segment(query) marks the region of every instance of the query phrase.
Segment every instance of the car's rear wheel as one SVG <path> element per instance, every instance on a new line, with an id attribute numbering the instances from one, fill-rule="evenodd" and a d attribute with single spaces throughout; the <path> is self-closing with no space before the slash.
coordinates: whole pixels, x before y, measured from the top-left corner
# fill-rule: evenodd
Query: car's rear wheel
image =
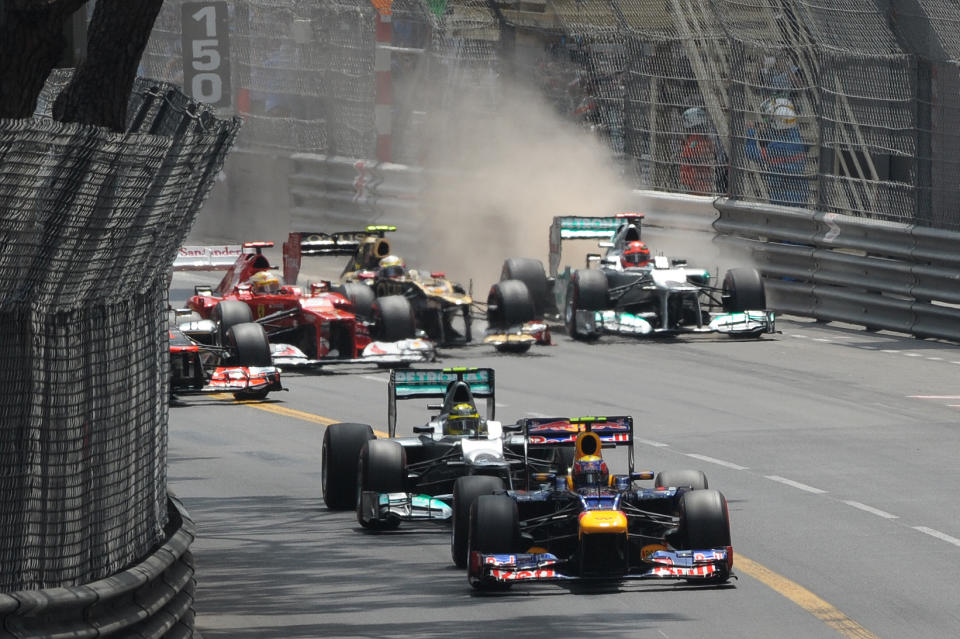
<path id="1" fill-rule="evenodd" d="M 367 285 L 354 282 L 348 282 L 338 286 L 332 287 L 331 291 L 339 294 L 346 298 L 351 303 L 353 313 L 361 319 L 371 319 L 372 315 L 372 309 L 376 296 L 372 288 Z"/>
<path id="2" fill-rule="evenodd" d="M 516 501 L 506 495 L 479 495 L 471 506 L 468 545 L 468 557 L 474 552 L 485 554 L 508 554 L 517 552 L 520 544 L 519 517 Z M 473 587 L 479 589 L 507 589 L 510 584 L 485 581 L 472 577 L 470 582 Z M 470 569 L 475 569 L 471 564 Z"/>
<path id="3" fill-rule="evenodd" d="M 330 510 L 347 510 L 355 508 L 357 494 L 358 462 L 361 449 L 371 440 L 376 438 L 370 425 L 354 423 L 337 423 L 327 427 L 324 433 L 321 454 L 321 478 L 323 499 Z"/>
<path id="4" fill-rule="evenodd" d="M 723 307 L 726 312 L 739 312 L 749 310 L 766 310 L 765 290 L 762 279 L 758 271 L 752 268 L 735 268 L 727 271 L 722 284 L 722 293 Z"/>
<path id="5" fill-rule="evenodd" d="M 474 501 L 481 495 L 493 494 L 504 489 L 504 484 L 501 478 L 493 476 L 472 475 L 460 477 L 455 480 L 452 496 L 453 523 L 451 534 L 451 552 L 454 563 L 458 568 L 465 568 L 467 564 L 467 549 L 469 530 L 470 508 Z"/>
<path id="6" fill-rule="evenodd" d="M 521 325 L 535 318 L 535 306 L 530 293 L 525 284 L 519 280 L 503 280 L 492 285 L 487 300 L 487 321 L 489 326 L 493 328 L 506 328 Z"/>
<path id="7" fill-rule="evenodd" d="M 564 316 L 564 320 L 568 335 L 575 339 L 590 339 L 596 337 L 594 333 L 578 329 L 576 325 L 576 312 L 580 310 L 594 311 L 606 309 L 608 302 L 608 284 L 606 276 L 602 271 L 594 269 L 584 269 L 575 271 L 568 286 Z"/>
<path id="8" fill-rule="evenodd" d="M 658 488 L 676 488 L 685 487 L 695 490 L 702 490 L 708 488 L 708 481 L 704 472 L 697 470 L 673 470 L 669 471 L 663 471 L 657 474 L 654 481 L 654 485 Z"/>
<path id="9" fill-rule="evenodd" d="M 405 492 L 406 462 L 403 448 L 397 441 L 373 439 L 367 442 L 361 450 L 357 467 L 358 483 L 358 496 L 356 501 L 358 522 L 365 528 L 377 530 L 386 530 L 396 528 L 400 522 L 398 518 L 393 517 L 383 520 L 366 518 L 361 507 L 360 493 L 369 491 L 381 494 Z"/>
<path id="10" fill-rule="evenodd" d="M 535 318 L 542 318 L 547 301 L 547 279 L 544 267 L 540 260 L 529 258 L 508 258 L 503 265 L 500 278 L 501 281 L 510 280 L 518 280 L 524 283 L 534 304 Z"/>
<path id="11" fill-rule="evenodd" d="M 415 317 L 409 300 L 401 295 L 392 295 L 377 298 L 372 305 L 372 312 L 374 324 L 373 334 L 376 340 L 390 342 L 413 338 L 416 333 Z"/>

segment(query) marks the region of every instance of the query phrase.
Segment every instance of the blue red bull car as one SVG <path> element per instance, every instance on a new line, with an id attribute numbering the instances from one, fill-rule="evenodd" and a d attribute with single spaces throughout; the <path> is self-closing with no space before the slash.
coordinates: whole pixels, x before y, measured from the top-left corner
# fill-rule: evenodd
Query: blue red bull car
<path id="1" fill-rule="evenodd" d="M 732 577 L 733 556 L 726 499 L 720 492 L 708 488 L 706 477 L 701 471 L 633 471 L 633 422 L 630 416 L 602 417 L 527 419 L 523 423 L 529 448 L 575 446 L 574 460 L 566 473 L 540 473 L 540 486 L 531 490 L 508 490 L 475 498 L 469 514 L 468 577 L 473 588 L 494 590 L 525 582 L 619 582 L 627 580 L 673 579 L 702 584 L 723 584 Z M 628 473 L 610 474 L 601 453 L 602 447 L 625 446 L 630 448 Z M 654 479 L 653 487 L 641 487 L 638 481 Z"/>

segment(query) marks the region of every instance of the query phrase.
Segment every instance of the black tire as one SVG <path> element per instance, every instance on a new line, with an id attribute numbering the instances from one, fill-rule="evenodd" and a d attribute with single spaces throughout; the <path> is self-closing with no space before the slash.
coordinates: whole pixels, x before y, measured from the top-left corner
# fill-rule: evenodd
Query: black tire
<path id="1" fill-rule="evenodd" d="M 251 322 L 234 324 L 227 332 L 227 343 L 231 351 L 230 360 L 232 364 L 238 366 L 257 367 L 272 366 L 272 360 L 269 341 L 262 325 Z"/>
<path id="2" fill-rule="evenodd" d="M 507 554 L 517 552 L 520 546 L 519 519 L 517 505 L 513 499 L 506 495 L 479 495 L 471 506 L 468 543 L 468 557 L 474 551 L 486 554 Z M 509 588 L 509 584 L 494 583 L 470 580 L 474 588 L 482 590 L 497 590 Z"/>
<path id="3" fill-rule="evenodd" d="M 725 548 L 731 545 L 728 508 L 724 496 L 717 490 L 695 490 L 683 494 L 679 506 L 679 531 L 678 539 L 683 549 L 691 550 Z M 729 576 L 725 574 L 706 582 L 721 583 L 726 582 Z M 692 583 L 704 583 L 703 579 L 687 580 Z"/>
<path id="4" fill-rule="evenodd" d="M 358 522 L 365 528 L 375 530 L 386 530 L 395 528 L 400 524 L 399 519 L 389 519 L 385 521 L 366 521 L 361 514 L 359 493 L 363 491 L 373 491 L 379 493 L 392 493 L 405 492 L 406 465 L 405 452 L 397 441 L 373 439 L 367 442 L 360 452 L 357 468 L 357 490 L 356 509 Z"/>
<path id="5" fill-rule="evenodd" d="M 415 337 L 416 327 L 414 313 L 409 300 L 401 295 L 391 295 L 377 298 L 372 305 L 372 314 L 374 323 L 373 332 L 375 340 L 392 342 Z"/>
<path id="6" fill-rule="evenodd" d="M 352 308 L 352 312 L 361 319 L 372 319 L 372 309 L 376 296 L 371 286 L 354 282 L 348 282 L 338 286 L 332 287 L 332 292 L 338 293 L 350 301 Z"/>
<path id="7" fill-rule="evenodd" d="M 535 318 L 535 308 L 533 300 L 525 284 L 518 280 L 504 280 L 492 285 L 487 300 L 487 321 L 489 326 L 493 328 L 507 328 L 512 326 L 521 325 Z"/>
<path id="8" fill-rule="evenodd" d="M 218 345 L 225 346 L 227 343 L 227 333 L 232 326 L 239 324 L 253 322 L 253 317 L 252 312 L 249 306 L 242 302 L 235 300 L 225 300 L 218 303 L 214 308 L 212 315 L 213 320 L 217 323 L 218 331 Z"/>
<path id="9" fill-rule="evenodd" d="M 509 258 L 503 263 L 500 279 L 501 281 L 512 280 L 518 280 L 524 283 L 534 304 L 535 318 L 543 318 L 545 308 L 547 304 L 547 279 L 544 267 L 540 260 L 529 258 Z"/>
<path id="10" fill-rule="evenodd" d="M 567 475 L 569 470 L 572 466 L 575 459 L 576 451 L 575 446 L 562 446 L 557 448 L 558 462 L 557 472 L 559 476 L 563 476 Z"/>
<path id="11" fill-rule="evenodd" d="M 735 268 L 727 271 L 723 280 L 722 289 L 723 309 L 729 313 L 750 310 L 766 310 L 765 290 L 762 279 L 758 271 L 752 268 Z"/>
<path id="12" fill-rule="evenodd" d="M 574 321 L 576 310 L 582 310 L 594 311 L 606 309 L 609 303 L 608 294 L 608 284 L 606 276 L 602 271 L 594 269 L 583 269 L 575 271 L 568 286 L 564 319 L 568 335 L 575 339 L 590 339 L 596 336 L 576 330 Z"/>
<path id="13" fill-rule="evenodd" d="M 682 487 L 688 487 L 694 490 L 703 490 L 708 488 L 708 482 L 706 476 L 702 471 L 696 470 L 673 470 L 671 471 L 663 471 L 657 474 L 654 481 L 654 485 L 659 488 Z"/>
<path id="14" fill-rule="evenodd" d="M 460 477 L 455 480 L 452 496 L 452 504 L 453 518 L 451 534 L 451 553 L 454 564 L 459 568 L 466 568 L 468 559 L 467 548 L 469 532 L 470 507 L 477 497 L 494 493 L 504 490 L 504 483 L 501 478 L 493 476 L 474 475 Z"/>
<path id="15" fill-rule="evenodd" d="M 370 425 L 356 423 L 337 423 L 327 427 L 324 432 L 321 455 L 321 478 L 323 499 L 330 510 L 347 510 L 354 509 L 356 505 L 358 472 L 357 468 L 360 452 L 369 441 L 376 438 Z"/>

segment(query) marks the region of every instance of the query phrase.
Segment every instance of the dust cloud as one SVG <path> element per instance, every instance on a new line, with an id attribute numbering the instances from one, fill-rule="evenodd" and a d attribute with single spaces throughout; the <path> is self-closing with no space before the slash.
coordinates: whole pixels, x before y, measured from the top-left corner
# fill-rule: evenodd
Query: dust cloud
<path id="1" fill-rule="evenodd" d="M 472 118 L 476 96 L 465 93 L 450 109 L 443 120 L 454 123 L 438 133 L 429 147 L 426 163 L 435 178 L 421 199 L 428 221 L 416 257 L 422 267 L 443 269 L 453 281 L 472 281 L 474 296 L 484 302 L 489 285 L 498 280 L 503 261 L 510 257 L 535 257 L 547 264 L 549 226 L 554 216 L 570 214 L 592 216 L 611 215 L 620 210 L 629 210 L 630 189 L 613 160 L 609 149 L 594 134 L 559 116 L 550 105 L 531 91 L 504 83 L 496 116 L 486 113 Z M 596 243 L 579 243 L 586 250 L 597 251 Z M 582 264 L 582 257 L 574 261 L 565 254 L 564 263 Z"/>

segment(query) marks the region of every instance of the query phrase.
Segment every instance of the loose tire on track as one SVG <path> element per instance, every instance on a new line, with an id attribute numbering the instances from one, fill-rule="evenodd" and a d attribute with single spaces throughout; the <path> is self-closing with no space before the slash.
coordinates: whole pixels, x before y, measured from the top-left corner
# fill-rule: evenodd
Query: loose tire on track
<path id="1" fill-rule="evenodd" d="M 468 545 L 468 557 L 474 551 L 486 554 L 506 554 L 518 552 L 520 544 L 519 520 L 516 502 L 506 495 L 479 495 L 471 506 Z M 509 588 L 510 584 L 494 583 L 470 580 L 474 588 L 482 590 L 496 590 Z"/>
<path id="2" fill-rule="evenodd" d="M 723 309 L 729 313 L 750 310 L 762 310 L 766 309 L 765 291 L 762 279 L 758 271 L 752 268 L 735 268 L 727 271 L 723 280 L 722 289 Z"/>
<path id="3" fill-rule="evenodd" d="M 377 298 L 372 305 L 372 313 L 374 324 L 374 339 L 381 341 L 392 342 L 416 337 L 416 324 L 413 309 L 408 299 L 401 295 L 391 295 Z"/>
<path id="4" fill-rule="evenodd" d="M 602 271 L 594 269 L 582 269 L 574 272 L 568 287 L 564 317 L 565 324 L 568 334 L 575 339 L 591 339 L 597 335 L 577 331 L 575 324 L 576 310 L 585 310 L 589 311 L 604 310 L 608 305 L 608 285 L 606 276 Z"/>
<path id="5" fill-rule="evenodd" d="M 468 558 L 467 549 L 469 533 L 470 508 L 477 497 L 494 493 L 504 490 L 504 483 L 501 478 L 493 476 L 474 475 L 460 477 L 455 480 L 452 496 L 453 523 L 451 533 L 451 553 L 454 564 L 459 568 L 466 568 Z"/>
<path id="6" fill-rule="evenodd" d="M 708 481 L 704 472 L 697 470 L 672 470 L 659 472 L 656 476 L 654 481 L 654 485 L 659 488 L 682 487 L 688 487 L 694 490 L 702 490 L 708 488 Z"/>
<path id="7" fill-rule="evenodd" d="M 373 439 L 367 442 L 360 452 L 357 468 L 357 491 L 356 507 L 358 523 L 365 528 L 375 530 L 387 530 L 396 528 L 400 523 L 399 519 L 390 519 L 383 521 L 365 520 L 362 515 L 359 494 L 364 491 L 371 491 L 379 493 L 392 493 L 405 492 L 406 462 L 404 449 L 397 441 Z"/>
<path id="8" fill-rule="evenodd" d="M 529 291 L 524 283 L 518 280 L 503 280 L 492 285 L 487 300 L 487 321 L 489 326 L 493 328 L 506 328 L 523 324 L 535 318 L 535 307 Z"/>
<path id="9" fill-rule="evenodd" d="M 252 312 L 249 306 L 242 302 L 235 300 L 225 300 L 218 303 L 213 309 L 212 318 L 216 323 L 218 328 L 218 345 L 225 346 L 228 344 L 227 337 L 227 333 L 231 327 L 237 324 L 253 322 L 253 317 Z"/>
<path id="10" fill-rule="evenodd" d="M 544 267 L 540 260 L 529 258 L 507 258 L 502 267 L 500 280 L 518 280 L 524 283 L 534 304 L 535 319 L 543 318 L 544 313 L 547 302 L 547 279 Z"/>
<path id="11" fill-rule="evenodd" d="M 321 455 L 321 478 L 323 499 L 330 510 L 348 510 L 355 509 L 357 494 L 358 463 L 360 452 L 369 441 L 376 438 L 370 425 L 356 423 L 337 423 L 326 427 L 324 434 Z"/>
<path id="12" fill-rule="evenodd" d="M 372 288 L 364 284 L 353 282 L 348 282 L 341 285 L 330 288 L 332 292 L 338 293 L 350 301 L 354 314 L 361 319 L 372 319 L 372 309 L 376 296 Z"/>

